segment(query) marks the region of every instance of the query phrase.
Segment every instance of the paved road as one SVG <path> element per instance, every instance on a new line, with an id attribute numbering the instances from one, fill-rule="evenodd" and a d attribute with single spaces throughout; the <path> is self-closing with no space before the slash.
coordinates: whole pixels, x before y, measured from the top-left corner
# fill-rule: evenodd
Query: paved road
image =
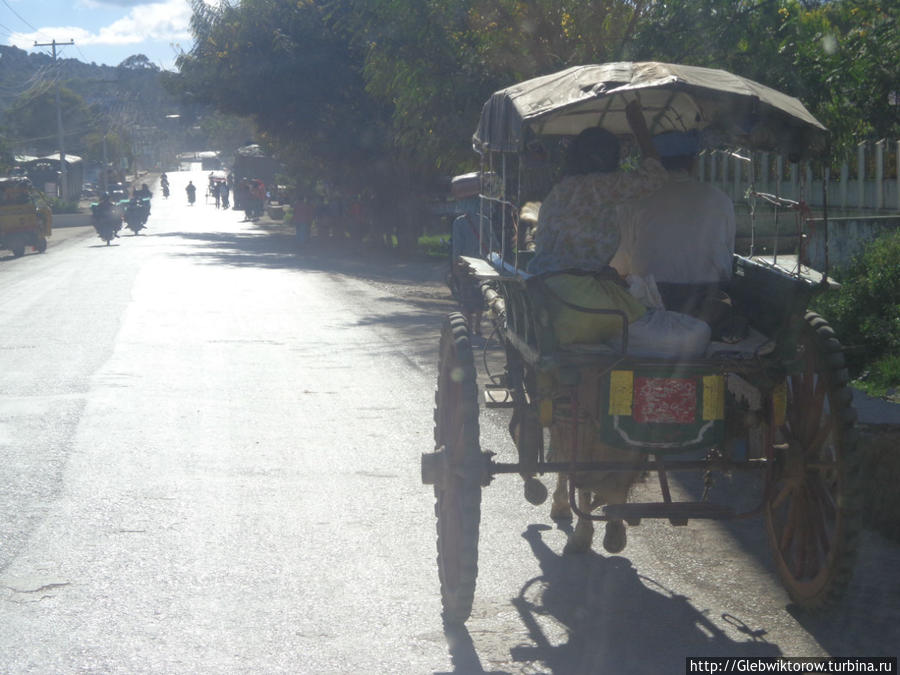
<path id="1" fill-rule="evenodd" d="M 682 673 L 685 655 L 897 655 L 900 639 L 900 548 L 866 532 L 859 567 L 848 598 L 831 616 L 812 618 L 795 613 L 775 580 L 758 521 L 732 526 L 693 523 L 684 529 L 650 522 L 633 531 L 622 555 L 561 556 L 566 533 L 552 525 L 545 507 L 528 506 L 514 477 L 499 478 L 484 491 L 479 582 L 473 615 L 464 631 L 444 633 L 439 616 L 432 494 L 419 481 L 419 454 L 430 449 L 437 337 L 441 316 L 451 308 L 437 266 L 420 262 L 346 261 L 331 255 L 295 254 L 289 234 L 240 222 L 240 214 L 184 204 L 183 185 L 203 175 L 171 174 L 172 199 L 155 199 L 148 233 L 135 237 L 125 234 L 108 248 L 85 227 L 57 231 L 46 254 L 0 259 L 0 638 L 0 673 Z M 482 446 L 511 460 L 503 410 L 482 411 Z"/>

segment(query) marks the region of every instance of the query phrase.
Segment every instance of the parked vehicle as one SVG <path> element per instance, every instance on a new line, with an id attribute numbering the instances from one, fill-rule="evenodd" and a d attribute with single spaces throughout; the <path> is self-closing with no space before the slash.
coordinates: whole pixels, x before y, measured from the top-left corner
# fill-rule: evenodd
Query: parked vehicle
<path id="1" fill-rule="evenodd" d="M 25 177 L 0 177 L 0 249 L 10 249 L 15 257 L 22 257 L 29 246 L 41 254 L 47 247 L 47 239 L 52 233 L 52 212 L 43 194 L 36 190 L 29 179 Z"/>
<path id="2" fill-rule="evenodd" d="M 556 473 L 564 507 L 582 523 L 605 521 L 632 528 L 647 519 L 666 519 L 677 526 L 694 519 L 732 520 L 762 515 L 778 573 L 793 602 L 807 610 L 835 603 L 849 582 L 855 559 L 861 512 L 853 411 L 841 344 L 824 318 L 806 310 L 812 296 L 836 286 L 826 275 L 803 267 L 785 268 L 766 258 L 733 255 L 733 274 L 724 288 L 736 313 L 752 330 L 752 336 L 732 343 L 710 341 L 692 358 L 634 353 L 628 319 L 621 311 L 565 304 L 552 287 L 552 272 L 531 274 L 526 268 L 530 255 L 518 215 L 529 198 L 525 186 L 549 183 L 554 152 L 542 153 L 540 162 L 529 161 L 539 144 L 552 149 L 595 125 L 630 140 L 635 100 L 646 132 L 696 131 L 714 147 L 780 152 L 799 159 L 816 158 L 825 148 L 826 130 L 795 98 L 720 70 L 656 63 L 618 63 L 574 68 L 498 91 L 485 103 L 473 143 L 481 158 L 479 226 L 492 250 L 483 255 L 462 256 L 455 262 L 480 289 L 507 357 L 504 372 L 492 374 L 484 393 L 487 405 L 512 409 L 510 434 L 519 461 L 498 461 L 494 452 L 482 452 L 479 437 L 479 396 L 471 326 L 460 312 L 444 320 L 438 369 L 433 452 L 422 454 L 422 481 L 433 486 L 436 499 L 438 565 L 444 620 L 462 623 L 470 616 L 476 584 L 482 489 L 500 474 L 521 474 L 527 501 L 541 504 L 549 493 L 538 477 Z M 658 477 L 658 501 L 609 503 L 595 514 L 590 476 L 637 473 Z M 554 330 L 554 317 L 563 309 L 585 316 L 605 315 L 622 327 L 618 339 L 584 344 L 567 341 Z M 743 508 L 718 476 L 740 471 L 759 475 L 761 487 L 755 507 Z M 674 472 L 696 473 L 705 489 L 695 499 L 675 500 L 667 478 Z M 598 443 L 636 459 L 595 459 L 591 443 Z M 554 446 L 545 448 L 547 431 Z M 500 180 L 485 180 L 496 171 Z"/>
<path id="3" fill-rule="evenodd" d="M 114 182 L 109 184 L 107 191 L 111 200 L 115 202 L 126 200 L 129 198 L 129 190 L 127 185 L 122 182 Z"/>

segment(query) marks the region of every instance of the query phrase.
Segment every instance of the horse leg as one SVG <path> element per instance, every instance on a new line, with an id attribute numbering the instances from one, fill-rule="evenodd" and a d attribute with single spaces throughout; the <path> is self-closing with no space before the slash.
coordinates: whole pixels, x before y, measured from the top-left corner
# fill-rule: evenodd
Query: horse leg
<path id="1" fill-rule="evenodd" d="M 583 518 L 579 516 L 574 530 L 569 536 L 566 544 L 564 548 L 564 554 L 582 553 L 590 550 L 592 542 L 594 531 L 593 521 L 588 518 Z M 590 514 L 592 502 L 592 495 L 590 490 L 582 489 L 578 489 L 578 506 L 581 511 L 587 514 Z"/>
<path id="2" fill-rule="evenodd" d="M 610 505 L 626 503 L 629 489 L 637 477 L 637 474 L 619 474 L 610 476 L 602 490 L 595 493 L 594 500 L 591 505 L 592 509 L 604 504 Z M 627 536 L 624 522 L 620 519 L 611 519 L 606 522 L 603 544 L 604 549 L 611 554 L 619 553 L 625 548 L 627 541 Z"/>
<path id="3" fill-rule="evenodd" d="M 557 484 L 552 497 L 552 502 L 550 515 L 553 520 L 571 520 L 573 516 L 569 502 L 568 481 L 566 474 L 559 473 L 557 477 Z"/>

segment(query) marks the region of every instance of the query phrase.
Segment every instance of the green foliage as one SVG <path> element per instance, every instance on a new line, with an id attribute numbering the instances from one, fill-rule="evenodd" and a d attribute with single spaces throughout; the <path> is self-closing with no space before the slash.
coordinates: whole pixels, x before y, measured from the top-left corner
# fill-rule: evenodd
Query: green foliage
<path id="1" fill-rule="evenodd" d="M 8 143 L 4 137 L 7 132 L 0 126 L 0 175 L 3 175 L 13 164 L 14 160 L 14 156 Z"/>
<path id="2" fill-rule="evenodd" d="M 118 68 L 130 71 L 149 71 L 158 72 L 160 71 L 159 67 L 152 63 L 146 55 L 142 54 L 137 54 L 128 57 L 119 64 Z"/>
<path id="3" fill-rule="evenodd" d="M 118 166 L 123 159 L 130 165 L 132 157 L 130 142 L 117 131 L 95 131 L 86 134 L 82 137 L 78 154 L 87 162 L 100 162 L 104 160 Z"/>
<path id="4" fill-rule="evenodd" d="M 57 151 L 58 141 L 54 84 L 58 81 L 62 86 L 61 91 L 66 152 L 90 161 L 103 159 L 102 137 L 107 136 L 107 160 L 118 165 L 124 161 L 130 164 L 133 148 L 194 148 L 186 137 L 198 118 L 206 113 L 196 100 L 180 103 L 163 88 L 163 80 L 168 76 L 140 54 L 126 59 L 117 67 L 84 63 L 63 56 L 54 62 L 48 54 L 24 52 L 18 48 L 0 45 L 0 115 L 3 121 L 2 135 L 11 153 L 42 155 Z M 168 114 L 180 114 L 185 125 L 171 124 L 165 119 Z M 206 143 L 199 138 L 197 148 L 208 149 Z"/>
<path id="5" fill-rule="evenodd" d="M 18 98 L 7 112 L 5 118 L 11 132 L 20 141 L 27 141 L 42 154 L 49 154 L 58 149 L 56 92 L 54 87 L 46 86 Z M 76 132 L 85 133 L 94 130 L 94 118 L 83 98 L 67 87 L 60 87 L 59 93 L 60 105 L 66 112 L 66 129 L 71 133 Z"/>
<path id="6" fill-rule="evenodd" d="M 426 257 L 442 259 L 448 259 L 450 251 L 450 233 L 444 233 L 442 234 L 432 234 L 419 237 L 418 242 L 418 248 Z"/>
<path id="7" fill-rule="evenodd" d="M 846 151 L 862 138 L 897 137 L 900 133 L 900 118 L 888 95 L 900 87 L 900 59 L 884 57 L 900 51 L 900 4 L 865 0 L 835 0 L 831 2 L 800 2 L 796 0 L 678 0 L 653 4 L 641 22 L 633 49 L 637 58 L 723 68 L 799 97 L 815 116 L 830 129 L 836 151 Z"/>
<path id="8" fill-rule="evenodd" d="M 494 90 L 576 64 L 621 60 L 657 60 L 723 68 L 799 97 L 832 131 L 837 147 L 847 148 L 860 136 L 900 137 L 897 109 L 887 97 L 900 83 L 900 59 L 884 57 L 900 52 L 900 4 L 865 0 L 672 0 L 610 0 L 600 3 L 566 0 L 302 0 L 287 2 L 261 0 L 221 3 L 193 0 L 194 49 L 179 60 L 180 74 L 163 77 L 183 101 L 215 106 L 222 113 L 252 118 L 263 141 L 277 150 L 301 190 L 329 196 L 375 193 L 379 211 L 392 210 L 384 219 L 413 226 L 421 207 L 437 177 L 472 169 L 471 136 L 485 100 Z M 397 230 L 402 241 L 416 241 Z"/>
<path id="9" fill-rule="evenodd" d="M 876 239 L 846 270 L 838 274 L 843 287 L 838 292 L 825 295 L 817 300 L 816 309 L 829 319 L 847 350 L 848 366 L 854 376 L 869 376 L 878 387 L 900 386 L 900 277 L 900 230 Z"/>
<path id="10" fill-rule="evenodd" d="M 80 212 L 80 207 L 78 201 L 67 201 L 57 198 L 49 198 L 48 203 L 53 214 L 74 214 Z"/>

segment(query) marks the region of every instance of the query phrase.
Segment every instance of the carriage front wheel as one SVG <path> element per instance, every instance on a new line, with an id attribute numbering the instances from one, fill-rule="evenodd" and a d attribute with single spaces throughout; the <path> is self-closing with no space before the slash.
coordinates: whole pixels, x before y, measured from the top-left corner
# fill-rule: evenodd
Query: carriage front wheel
<path id="1" fill-rule="evenodd" d="M 437 520 L 437 554 L 444 620 L 450 623 L 462 623 L 470 616 L 476 584 L 481 493 L 486 455 L 480 450 L 476 374 L 468 326 L 462 314 L 454 313 L 446 317 L 441 334 L 439 368 L 434 416 L 436 453 L 423 456 L 423 481 L 433 482 L 436 499 L 435 511 Z"/>
<path id="2" fill-rule="evenodd" d="M 855 559 L 860 523 L 860 495 L 857 480 L 859 459 L 856 453 L 854 424 L 855 417 L 841 345 L 827 321 L 810 311 L 798 322 L 795 361 L 783 384 L 773 393 L 769 424 L 771 456 L 774 460 L 769 476 L 765 509 L 766 526 L 778 573 L 792 600 L 804 609 L 815 609 L 828 605 L 839 597 L 849 583 Z"/>

